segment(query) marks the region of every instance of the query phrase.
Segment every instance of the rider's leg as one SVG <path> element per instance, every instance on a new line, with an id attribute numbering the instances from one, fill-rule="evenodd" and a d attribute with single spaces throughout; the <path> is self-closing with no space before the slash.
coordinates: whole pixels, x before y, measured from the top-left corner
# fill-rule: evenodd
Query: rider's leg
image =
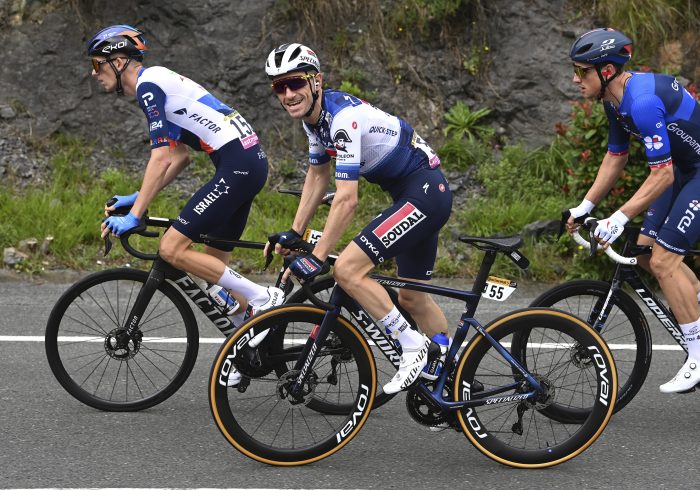
<path id="1" fill-rule="evenodd" d="M 688 265 L 681 261 L 680 267 L 681 271 L 691 283 L 692 287 L 695 292 L 697 300 L 700 304 L 700 281 L 698 278 Z M 653 273 L 649 264 L 651 257 L 650 255 L 642 255 L 637 257 L 638 265 L 648 272 Z M 640 234 L 636 243 L 641 246 L 654 246 L 655 239 L 649 236 Z"/>
<path id="2" fill-rule="evenodd" d="M 688 358 L 685 364 L 673 379 L 659 388 L 665 393 L 686 391 L 693 388 L 696 384 L 700 383 L 700 310 L 698 306 L 696 294 L 692 288 L 692 283 L 683 271 L 681 267 L 684 256 L 669 251 L 658 245 L 653 249 L 650 265 L 683 332 L 688 349 Z"/>
<path id="3" fill-rule="evenodd" d="M 336 262 L 334 273 L 336 280 L 340 286 L 364 308 L 374 319 L 379 319 L 382 324 L 401 345 L 403 352 L 398 372 L 384 387 L 385 393 L 394 393 L 407 388 L 417 380 L 421 372 L 427 363 L 430 342 L 427 337 L 411 329 L 409 324 L 393 304 L 388 294 L 382 286 L 368 276 L 369 271 L 376 266 L 355 242 L 351 242 L 340 255 Z"/>
<path id="4" fill-rule="evenodd" d="M 196 251 L 191 248 L 192 240 L 177 230 L 171 227 L 165 234 L 161 240 L 159 254 L 165 261 L 177 268 L 193 274 L 211 283 L 217 284 L 230 290 L 236 298 L 241 298 L 248 301 L 260 301 L 269 299 L 268 288 L 258 285 L 232 270 L 217 256 Z"/>
<path id="5" fill-rule="evenodd" d="M 412 317 L 416 322 L 418 327 L 430 338 L 439 333 L 443 333 L 447 334 L 448 330 L 447 320 L 442 310 L 436 303 L 432 297 L 428 294 L 403 288 L 399 290 L 399 303 Z M 430 281 L 425 280 L 409 279 L 414 282 L 429 283 Z M 408 279 L 403 278 L 399 277 L 399 279 Z"/>

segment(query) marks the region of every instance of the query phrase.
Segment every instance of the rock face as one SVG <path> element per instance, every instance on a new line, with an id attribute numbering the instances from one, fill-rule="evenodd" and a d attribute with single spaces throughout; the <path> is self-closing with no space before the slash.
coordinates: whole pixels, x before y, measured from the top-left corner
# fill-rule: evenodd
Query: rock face
<path id="1" fill-rule="evenodd" d="M 533 147 L 550 142 L 555 122 L 568 118 L 571 101 L 579 97 L 572 83 L 568 51 L 575 35 L 595 26 L 594 21 L 574 15 L 572 0 L 467 0 L 447 21 L 431 20 L 429 12 L 403 12 L 410 3 L 397 0 L 278 0 L 171 0 L 166 3 L 149 0 L 0 0 L 0 41 L 3 47 L 3 61 L 0 65 L 0 178 L 9 175 L 27 182 L 45 178 L 47 155 L 42 155 L 40 141 L 57 131 L 78 134 L 97 142 L 93 163 L 142 169 L 148 154 L 147 122 L 133 98 L 102 93 L 91 77 L 84 44 L 99 28 L 116 23 L 128 23 L 143 29 L 151 48 L 145 64 L 166 66 L 195 80 L 225 102 L 239 110 L 256 129 L 274 167 L 282 157 L 293 161 L 304 158 L 304 139 L 299 125 L 287 119 L 272 94 L 264 70 L 265 57 L 274 46 L 296 40 L 310 46 L 319 54 L 327 86 L 338 88 L 343 81 L 356 83 L 374 104 L 409 121 L 434 148 L 443 142 L 444 113 L 460 100 L 473 109 L 487 107 L 492 110 L 486 121 L 507 140 Z M 666 45 L 659 51 L 659 65 L 676 66 L 688 77 L 696 77 L 700 64 L 688 49 L 696 50 L 700 37 Z M 402 24 L 398 19 L 414 20 Z"/>
<path id="2" fill-rule="evenodd" d="M 372 16 L 389 16 L 402 2 L 357 0 L 345 6 L 337 1 L 339 12 L 332 12 L 334 1 L 321 10 L 325 17 L 309 21 L 300 9 L 295 17 L 293 7 L 303 2 L 204 0 L 195 3 L 185 0 L 170 0 L 166 9 L 161 2 L 146 0 L 107 1 L 103 0 L 0 0 L 0 40 L 4 48 L 0 74 L 0 134 L 4 138 L 42 138 L 57 131 L 82 134 L 107 146 L 120 146 L 132 158 L 143 161 L 148 155 L 146 121 L 133 99 L 102 93 L 90 76 L 90 66 L 85 54 L 85 41 L 102 26 L 127 22 L 144 30 L 151 49 L 146 64 L 164 65 L 199 82 L 218 97 L 240 110 L 260 134 L 265 148 L 273 159 L 283 150 L 304 150 L 300 130 L 286 119 L 271 92 L 263 70 L 267 53 L 278 44 L 298 39 L 319 52 L 328 85 L 337 87 L 353 73 L 362 78 L 361 89 L 374 94 L 372 101 L 386 111 L 399 115 L 414 125 L 434 147 L 441 143 L 444 112 L 461 99 L 473 108 L 491 107 L 488 123 L 504 128 L 509 141 L 521 140 L 530 146 L 546 143 L 551 137 L 553 124 L 567 116 L 571 99 L 575 97 L 566 56 L 574 35 L 590 25 L 572 26 L 564 23 L 567 2 L 563 0 L 495 0 L 483 2 L 484 42 L 474 42 L 474 27 L 468 5 L 450 20 L 450 41 L 445 41 L 439 28 L 413 35 L 413 42 L 395 43 L 392 49 L 380 46 Z M 15 174 L 33 174 L 36 169 L 16 169 Z"/>

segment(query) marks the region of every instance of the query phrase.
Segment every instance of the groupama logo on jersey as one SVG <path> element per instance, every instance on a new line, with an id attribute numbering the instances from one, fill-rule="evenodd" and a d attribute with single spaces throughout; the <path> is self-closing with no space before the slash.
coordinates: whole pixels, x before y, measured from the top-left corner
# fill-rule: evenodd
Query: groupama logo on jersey
<path id="1" fill-rule="evenodd" d="M 646 136 L 643 141 L 647 149 L 652 149 L 657 150 L 664 146 L 663 145 L 662 139 L 659 135 L 655 135 L 652 137 Z"/>

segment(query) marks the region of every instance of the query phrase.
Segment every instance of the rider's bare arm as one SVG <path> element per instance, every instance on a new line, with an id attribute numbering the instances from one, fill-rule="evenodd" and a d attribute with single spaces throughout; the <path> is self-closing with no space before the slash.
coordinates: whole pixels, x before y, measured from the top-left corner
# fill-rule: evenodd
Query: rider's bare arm
<path id="1" fill-rule="evenodd" d="M 649 175 L 640 187 L 630 199 L 620 209 L 624 215 L 631 219 L 644 211 L 672 184 L 674 179 L 673 166 L 670 165 L 659 168 L 652 168 Z"/>
<path id="2" fill-rule="evenodd" d="M 345 230 L 351 222 L 358 204 L 358 180 L 336 180 L 336 186 L 337 190 L 330 209 L 328 218 L 321 237 L 318 242 L 314 250 L 314 255 L 320 259 L 325 259 L 332 251 Z"/>
<path id="3" fill-rule="evenodd" d="M 302 235 L 311 220 L 328 188 L 330 180 L 331 165 L 328 163 L 323 165 L 309 165 L 302 192 L 301 198 L 293 224 L 293 229 Z"/>
<path id="4" fill-rule="evenodd" d="M 132 212 L 136 217 L 141 217 L 150 203 L 161 189 L 167 184 L 165 178 L 169 168 L 173 161 L 171 154 L 171 149 L 166 146 L 151 149 L 151 155 L 144 174 L 143 180 L 139 194 L 132 208 Z"/>
<path id="5" fill-rule="evenodd" d="M 628 160 L 628 154 L 618 155 L 608 152 L 604 157 L 595 180 L 585 197 L 588 200 L 597 204 L 607 195 L 621 175 Z"/>

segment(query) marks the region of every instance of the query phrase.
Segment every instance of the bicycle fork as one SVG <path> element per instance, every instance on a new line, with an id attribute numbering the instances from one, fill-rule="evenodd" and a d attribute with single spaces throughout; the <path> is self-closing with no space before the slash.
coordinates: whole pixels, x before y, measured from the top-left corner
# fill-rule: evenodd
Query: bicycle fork
<path id="1" fill-rule="evenodd" d="M 336 305 L 335 309 L 327 311 L 320 325 L 316 325 L 312 331 L 302 351 L 293 368 L 294 372 L 298 373 L 294 382 L 289 389 L 289 395 L 295 399 L 298 403 L 302 403 L 304 395 L 308 394 L 311 388 L 310 374 L 321 347 L 323 346 L 333 325 L 340 313 L 340 295 L 342 294 L 340 288 L 334 288 L 329 303 Z M 310 387 L 306 391 L 305 387 Z"/>

